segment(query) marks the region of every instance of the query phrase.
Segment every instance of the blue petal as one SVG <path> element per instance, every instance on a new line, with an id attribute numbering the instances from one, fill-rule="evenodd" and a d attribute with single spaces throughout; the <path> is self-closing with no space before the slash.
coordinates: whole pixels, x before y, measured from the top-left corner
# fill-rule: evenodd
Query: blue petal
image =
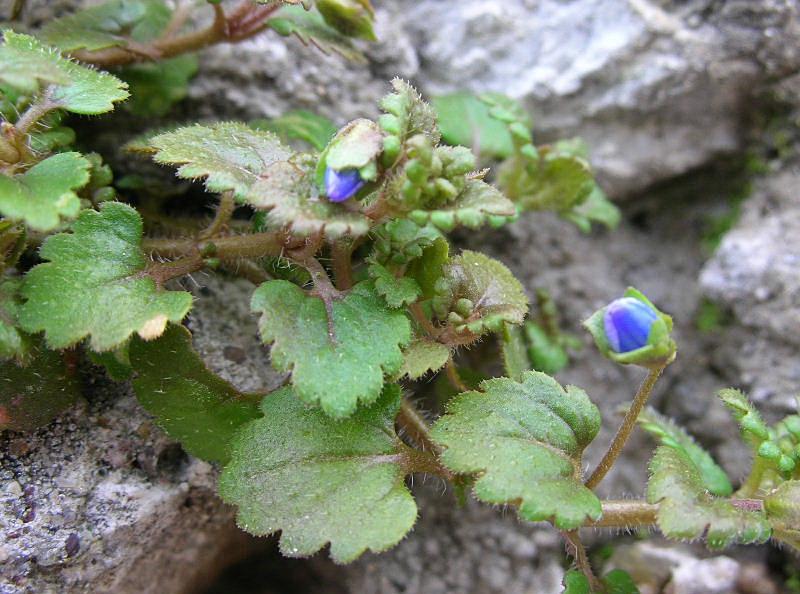
<path id="1" fill-rule="evenodd" d="M 658 316 L 656 312 L 652 307 L 640 300 L 630 297 L 625 297 L 614 301 L 607 306 L 604 316 L 604 327 L 607 339 L 612 350 L 618 353 L 624 353 L 644 347 L 647 343 L 650 331 Z"/>
<path id="2" fill-rule="evenodd" d="M 347 169 L 338 171 L 328 167 L 325 172 L 324 177 L 325 193 L 329 200 L 333 202 L 342 202 L 353 196 L 364 184 L 357 169 Z"/>

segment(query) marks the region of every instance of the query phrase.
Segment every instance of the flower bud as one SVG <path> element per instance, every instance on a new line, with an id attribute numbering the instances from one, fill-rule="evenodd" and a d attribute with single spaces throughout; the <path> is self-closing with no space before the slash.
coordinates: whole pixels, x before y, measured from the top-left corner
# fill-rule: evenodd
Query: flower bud
<path id="1" fill-rule="evenodd" d="M 325 171 L 324 178 L 325 194 L 331 202 L 342 202 L 355 195 L 365 182 L 362 180 L 358 170 L 354 169 L 349 169 L 338 171 L 328 167 Z"/>
<path id="2" fill-rule="evenodd" d="M 318 0 L 316 6 L 326 23 L 345 35 L 372 41 L 377 40 L 373 30 L 374 12 L 369 0 Z"/>
<path id="3" fill-rule="evenodd" d="M 671 362 L 675 355 L 676 346 L 670 335 L 672 328 L 672 321 L 671 317 L 659 311 L 645 296 L 635 289 L 629 288 L 622 297 L 595 312 L 584 324 L 592 335 L 598 347 L 605 356 L 619 363 L 626 364 L 636 364 L 650 368 Z"/>

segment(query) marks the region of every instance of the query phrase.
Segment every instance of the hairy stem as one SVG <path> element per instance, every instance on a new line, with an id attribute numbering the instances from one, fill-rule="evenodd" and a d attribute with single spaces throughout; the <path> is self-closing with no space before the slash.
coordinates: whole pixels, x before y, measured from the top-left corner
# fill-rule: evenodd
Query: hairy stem
<path id="1" fill-rule="evenodd" d="M 165 59 L 196 51 L 217 43 L 226 42 L 238 42 L 249 38 L 263 31 L 266 27 L 265 20 L 280 7 L 279 3 L 257 6 L 245 0 L 229 17 L 225 15 L 223 8 L 219 5 L 213 5 L 214 13 L 214 20 L 207 28 L 179 35 L 169 35 L 156 40 L 149 45 L 138 47 L 114 47 L 93 51 L 80 50 L 72 53 L 73 57 L 83 62 L 102 67 L 124 66 L 133 63 L 158 59 Z"/>
<path id="2" fill-rule="evenodd" d="M 590 521 L 586 526 L 598 528 L 606 527 L 617 528 L 632 528 L 656 525 L 658 505 L 636 500 L 604 500 L 602 504 L 602 517 L 596 521 Z"/>
<path id="3" fill-rule="evenodd" d="M 26 111 L 22 114 L 15 124 L 14 127 L 18 136 L 22 136 L 29 133 L 38 122 L 45 116 L 53 110 L 58 108 L 58 104 L 51 100 L 48 90 L 45 90 L 37 101 L 30 105 Z"/>
<path id="4" fill-rule="evenodd" d="M 423 450 L 434 452 L 438 455 L 441 449 L 431 440 L 429 426 L 416 407 L 405 395 L 402 399 L 400 411 L 397 420 L 399 424 Z"/>
<path id="5" fill-rule="evenodd" d="M 204 267 L 205 263 L 204 259 L 199 252 L 170 262 L 150 264 L 143 274 L 152 278 L 157 287 L 161 288 L 169 280 L 183 276 L 199 270 Z"/>
<path id="6" fill-rule="evenodd" d="M 235 203 L 232 190 L 221 193 L 220 200 L 214 217 L 210 225 L 198 236 L 202 239 L 208 239 L 220 233 L 230 221 L 235 209 Z"/>
<path id="7" fill-rule="evenodd" d="M 607 451 L 598 465 L 585 484 L 588 488 L 593 489 L 599 484 L 613 466 L 621 452 L 633 429 L 640 413 L 647 401 L 657 381 L 663 372 L 667 364 L 665 363 L 651 369 L 642 383 L 615 436 Z"/>
<path id="8" fill-rule="evenodd" d="M 460 392 L 468 392 L 470 389 L 463 381 L 459 374 L 452 357 L 451 356 L 445 366 L 446 376 L 454 388 Z"/>
<path id="9" fill-rule="evenodd" d="M 258 286 L 272 278 L 261 266 L 251 260 L 241 259 L 235 261 L 223 262 L 220 268 L 231 274 L 245 279 Z"/>
<path id="10" fill-rule="evenodd" d="M 578 530 L 562 531 L 562 533 L 568 544 L 567 548 L 569 553 L 572 555 L 579 570 L 585 575 L 589 582 L 591 591 L 594 592 L 599 592 L 603 591 L 603 587 L 595 575 L 591 567 L 585 547 L 580 538 Z"/>
<path id="11" fill-rule="evenodd" d="M 340 239 L 335 241 L 332 247 L 332 266 L 337 288 L 342 291 L 349 290 L 353 286 L 352 259 L 353 242 L 346 240 Z"/>
<path id="12" fill-rule="evenodd" d="M 244 258 L 260 258 L 266 256 L 281 256 L 285 251 L 295 249 L 303 245 L 303 240 L 291 240 L 282 233 L 272 232 L 210 238 L 206 240 L 186 239 L 145 239 L 142 244 L 144 250 L 165 257 L 177 257 L 189 254 L 196 251 L 218 258 L 223 261 L 229 261 Z"/>
<path id="13" fill-rule="evenodd" d="M 434 338 L 439 334 L 438 330 L 427 317 L 419 302 L 415 302 L 409 306 L 409 310 L 415 320 L 430 337 Z"/>

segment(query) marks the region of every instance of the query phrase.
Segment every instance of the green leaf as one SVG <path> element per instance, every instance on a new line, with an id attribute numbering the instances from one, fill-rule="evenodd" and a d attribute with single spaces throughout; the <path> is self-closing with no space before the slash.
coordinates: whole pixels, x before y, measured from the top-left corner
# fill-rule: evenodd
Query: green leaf
<path id="1" fill-rule="evenodd" d="M 161 0 L 112 0 L 101 5 L 88 8 L 73 14 L 53 20 L 45 24 L 39 34 L 44 43 L 57 47 L 62 51 L 69 52 L 82 49 L 92 51 L 113 47 L 129 47 L 142 42 L 148 41 L 158 36 L 166 26 L 171 16 L 171 11 Z"/>
<path id="2" fill-rule="evenodd" d="M 73 372 L 68 371 L 60 353 L 40 348 L 34 350 L 29 362 L 26 366 L 21 366 L 12 361 L 0 363 L 0 431 L 8 429 L 15 431 L 30 431 L 48 423 L 64 410 L 73 404 L 80 394 L 79 383 Z"/>
<path id="3" fill-rule="evenodd" d="M 638 420 L 641 426 L 664 446 L 671 447 L 684 453 L 692 462 L 698 471 L 704 488 L 714 495 L 719 496 L 728 496 L 734 491 L 728 477 L 724 471 L 703 448 L 699 446 L 689 434 L 670 419 L 662 415 L 652 408 L 649 407 L 639 415 Z"/>
<path id="4" fill-rule="evenodd" d="M 421 291 L 420 287 L 414 279 L 406 276 L 397 276 L 384 266 L 374 261 L 369 267 L 369 276 L 374 279 L 376 292 L 383 297 L 391 308 L 398 308 L 415 302 L 419 296 Z"/>
<path id="5" fill-rule="evenodd" d="M 582 389 L 570 385 L 565 391 L 553 378 L 538 372 L 525 372 L 520 383 L 504 377 L 481 382 L 480 391 L 466 392 L 456 397 L 447 407 L 447 413 L 434 425 L 431 438 L 445 449 L 440 459 L 453 472 L 479 474 L 473 490 L 479 499 L 488 503 L 518 505 L 520 518 L 533 521 L 552 521 L 559 529 L 575 529 L 590 519 L 597 520 L 602 514 L 600 501 L 582 482 L 582 453 L 598 432 L 601 420 L 599 411 Z"/>
<path id="6" fill-rule="evenodd" d="M 116 202 L 103 203 L 100 211 L 86 210 L 80 214 L 70 233 L 61 233 L 47 238 L 40 251 L 41 259 L 48 261 L 31 269 L 24 278 L 21 294 L 27 301 L 19 310 L 20 325 L 28 332 L 44 331 L 48 345 L 53 348 L 66 348 L 90 336 L 90 347 L 97 351 L 109 350 L 123 343 L 135 332 L 146 339 L 154 339 L 163 332 L 168 321 L 179 322 L 191 308 L 192 296 L 185 291 L 161 291 L 147 274 L 148 260 L 141 251 L 142 219 L 132 207 Z"/>
<path id="7" fill-rule="evenodd" d="M 792 480 L 782 483 L 768 493 L 764 500 L 765 509 L 770 523 L 773 529 L 773 538 L 800 550 L 800 481 Z"/>
<path id="8" fill-rule="evenodd" d="M 619 208 L 613 203 L 608 198 L 601 188 L 596 183 L 592 190 L 584 201 L 576 206 L 571 210 L 563 214 L 563 217 L 572 222 L 583 232 L 588 233 L 591 229 L 592 222 L 600 223 L 610 229 L 615 229 L 618 225 L 621 219 L 621 214 Z"/>
<path id="9" fill-rule="evenodd" d="M 77 217 L 81 207 L 80 200 L 75 191 L 88 183 L 90 178 L 90 162 L 76 151 L 54 155 L 36 164 L 24 173 L 12 176 L 0 174 L 0 214 L 16 221 L 24 221 L 29 228 L 39 231 L 51 231 L 61 224 L 63 220 Z"/>
<path id="10" fill-rule="evenodd" d="M 437 123 L 436 111 L 426 102 L 422 98 L 416 89 L 400 78 L 395 78 L 391 82 L 394 92 L 384 97 L 380 103 L 381 108 L 396 119 L 390 120 L 392 125 L 388 127 L 397 129 L 392 133 L 402 142 L 417 134 L 426 135 L 434 146 L 438 143 L 441 136 Z M 386 122 L 382 120 L 382 126 L 388 134 Z"/>
<path id="11" fill-rule="evenodd" d="M 433 300 L 433 308 L 440 319 L 446 319 L 448 312 L 457 312 L 462 321 L 454 324 L 459 332 L 462 327 L 475 334 L 491 331 L 500 332 L 503 322 L 521 325 L 528 310 L 528 300 L 523 288 L 511 271 L 502 263 L 481 253 L 465 250 L 460 254 L 450 259 L 444 268 L 443 275 L 437 283 L 436 296 Z M 464 310 L 460 304 L 465 304 Z"/>
<path id="12" fill-rule="evenodd" d="M 384 373 L 391 376 L 399 371 L 403 362 L 401 347 L 410 341 L 410 324 L 402 311 L 388 309 L 369 282 L 361 282 L 341 298 L 330 304 L 331 316 L 326 313 L 326 305 L 320 297 L 310 295 L 288 281 L 275 280 L 262 284 L 253 295 L 252 310 L 262 313 L 260 331 L 265 344 L 273 343 L 271 354 L 273 366 L 280 371 L 292 371 L 292 383 L 298 395 L 306 402 L 320 405 L 326 414 L 338 418 L 349 416 L 355 411 L 358 403 L 369 404 L 379 396 L 384 380 Z"/>
<path id="13" fill-rule="evenodd" d="M 103 367 L 110 378 L 115 381 L 120 382 L 129 380 L 133 374 L 133 368 L 131 367 L 129 351 L 129 343 L 127 342 L 113 350 L 102 352 L 88 351 L 88 358 L 94 364 Z"/>
<path id="14" fill-rule="evenodd" d="M 769 429 L 758 411 L 748 399 L 741 391 L 733 389 L 724 389 L 718 392 L 718 396 L 730 411 L 740 426 L 743 439 L 755 450 L 757 451 L 761 443 L 769 439 Z"/>
<path id="15" fill-rule="evenodd" d="M 418 338 L 411 342 L 404 351 L 404 362 L 400 372 L 402 376 L 407 376 L 411 379 L 418 379 L 424 375 L 431 371 L 435 372 L 444 367 L 450 357 L 450 350 L 447 346 L 427 338 Z"/>
<path id="16" fill-rule="evenodd" d="M 561 594 L 641 594 L 635 583 L 628 573 L 623 570 L 619 569 L 612 570 L 601 579 L 604 588 L 602 592 L 592 592 L 588 578 L 578 570 L 572 569 L 565 574 L 563 584 L 565 588 Z"/>
<path id="17" fill-rule="evenodd" d="M 166 115 L 174 105 L 184 99 L 188 93 L 188 83 L 197 72 L 199 63 L 195 55 L 189 54 L 158 62 L 137 64 L 127 67 L 120 72 L 120 77 L 128 83 L 131 99 L 126 103 L 126 107 L 136 115 L 146 117 L 158 117 Z"/>
<path id="18" fill-rule="evenodd" d="M 569 362 L 569 356 L 560 337 L 555 338 L 550 336 L 542 326 L 532 321 L 527 321 L 524 326 L 525 332 L 529 345 L 528 354 L 534 369 L 552 375 L 562 370 Z"/>
<path id="19" fill-rule="evenodd" d="M 468 179 L 464 189 L 453 201 L 433 210 L 413 210 L 408 214 L 409 218 L 420 225 L 431 224 L 445 231 L 449 231 L 458 226 L 462 225 L 472 229 L 478 228 L 490 221 L 492 217 L 513 217 L 516 213 L 516 209 L 513 203 L 494 187 L 478 179 Z"/>
<path id="20" fill-rule="evenodd" d="M 771 529 L 763 511 L 751 511 L 736 507 L 728 500 L 712 496 L 706 489 L 701 472 L 684 449 L 667 446 L 659 446 L 650 464 L 651 477 L 648 484 L 647 502 L 659 505 L 657 520 L 660 530 L 669 538 L 689 540 L 705 538 L 709 548 L 720 549 L 735 544 L 763 543 L 771 536 Z"/>
<path id="21" fill-rule="evenodd" d="M 531 370 L 531 362 L 528 353 L 528 348 L 522 330 L 517 326 L 506 323 L 503 325 L 502 344 L 501 342 L 503 360 L 507 376 L 516 381 L 521 381 L 524 372 Z"/>
<path id="22" fill-rule="evenodd" d="M 14 358 L 20 364 L 27 360 L 31 347 L 30 340 L 17 326 L 17 315 L 20 304 L 18 292 L 21 281 L 17 279 L 8 279 L 0 281 L 0 363 Z"/>
<path id="23" fill-rule="evenodd" d="M 62 58 L 57 50 L 43 45 L 33 37 L 6 30 L 2 32 L 6 43 L 0 47 L 0 81 L 32 94 L 38 91 L 40 82 L 49 85 L 46 94 L 48 102 L 73 113 L 90 115 L 103 113 L 113 110 L 115 102 L 125 100 L 129 95 L 123 82 L 110 74 L 80 65 L 66 58 Z"/>
<path id="24" fill-rule="evenodd" d="M 284 6 L 279 11 L 276 16 L 268 20 L 267 24 L 280 35 L 285 36 L 295 35 L 304 45 L 313 45 L 326 54 L 336 53 L 351 61 L 359 63 L 366 63 L 366 59 L 349 38 L 327 24 L 320 13 L 315 10 L 306 10 L 300 6 Z"/>
<path id="25" fill-rule="evenodd" d="M 133 387 L 139 401 L 146 410 L 155 416 L 158 423 L 169 435 L 179 441 L 186 451 L 205 460 L 225 463 L 230 457 L 230 443 L 235 433 L 246 423 L 259 417 L 258 403 L 262 395 L 241 393 L 229 383 L 212 373 L 192 347 L 191 334 L 185 327 L 176 325 L 169 327 L 159 339 L 149 342 L 134 338 L 130 347 L 130 362 L 136 373 Z"/>
<path id="26" fill-rule="evenodd" d="M 431 102 L 438 115 L 438 123 L 444 142 L 456 146 L 460 145 L 472 147 L 476 153 L 488 158 L 507 158 L 514 152 L 514 145 L 507 127 L 504 123 L 489 115 L 490 108 L 488 104 L 469 92 L 457 92 L 436 97 Z"/>
<path id="27" fill-rule="evenodd" d="M 593 176 L 587 163 L 578 157 L 554 154 L 540 160 L 534 176 L 526 179 L 517 202 L 519 206 L 525 210 L 553 210 L 566 213 L 586 200 L 595 186 Z"/>
<path id="28" fill-rule="evenodd" d="M 281 531 L 280 548 L 283 554 L 292 557 L 312 555 L 330 541 L 330 555 L 338 564 L 352 561 L 368 549 L 378 553 L 395 545 L 413 526 L 417 513 L 416 505 L 404 482 L 403 445 L 394 433 L 394 420 L 399 408 L 399 388 L 388 385 L 379 400 L 348 419 L 337 421 L 303 405 L 290 388 L 282 388 L 265 398 L 261 406 L 263 418 L 245 425 L 234 439 L 231 460 L 220 477 L 220 494 L 224 500 L 238 506 L 237 522 L 244 530 L 257 535 L 266 535 Z"/>
<path id="29" fill-rule="evenodd" d="M 364 235 L 369 231 L 370 221 L 362 214 L 349 211 L 346 206 L 330 202 L 319 196 L 314 177 L 315 160 L 309 155 L 295 154 L 272 133 L 254 130 L 241 123 L 228 122 L 208 126 L 196 125 L 157 135 L 149 140 L 149 145 L 155 149 L 154 161 L 164 164 L 180 165 L 177 172 L 180 177 L 191 179 L 205 178 L 206 188 L 213 193 L 232 190 L 239 201 L 269 212 L 269 221 L 279 226 L 290 226 L 296 235 L 309 235 L 323 230 L 328 238 Z"/>
<path id="30" fill-rule="evenodd" d="M 449 259 L 449 244 L 445 238 L 440 237 L 435 240 L 431 246 L 424 248 L 421 257 L 412 261 L 407 268 L 407 275 L 415 279 L 420 287 L 422 294 L 422 299 L 427 300 L 435 296 L 435 287 L 436 283 L 442 276 L 444 267 Z"/>
<path id="31" fill-rule="evenodd" d="M 277 136 L 269 132 L 256 131 L 240 122 L 222 122 L 206 126 L 198 124 L 181 128 L 151 137 L 148 143 L 154 150 L 153 159 L 159 164 L 178 165 L 177 173 L 179 177 L 194 180 L 204 178 L 206 188 L 211 192 L 220 193 L 232 189 L 236 197 L 243 202 L 248 201 L 252 188 L 260 176 L 268 176 L 275 169 L 277 164 L 287 162 L 292 156 L 292 151 L 280 142 Z"/>
<path id="32" fill-rule="evenodd" d="M 282 140 L 295 139 L 305 141 L 318 151 L 322 151 L 337 132 L 337 128 L 329 119 L 306 110 L 292 110 L 277 118 L 269 119 L 260 119 L 250 122 L 250 127 L 255 129 L 268 131 L 278 135 Z"/>

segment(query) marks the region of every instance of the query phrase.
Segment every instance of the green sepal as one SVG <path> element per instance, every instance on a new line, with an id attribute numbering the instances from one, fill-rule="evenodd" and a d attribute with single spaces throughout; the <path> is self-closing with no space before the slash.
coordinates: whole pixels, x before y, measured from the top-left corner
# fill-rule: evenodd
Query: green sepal
<path id="1" fill-rule="evenodd" d="M 321 154 L 316 169 L 315 177 L 320 194 L 325 194 L 324 175 L 327 168 L 339 171 L 350 169 L 358 169 L 364 181 L 374 181 L 377 177 L 377 170 L 374 166 L 374 162 L 382 150 L 383 144 L 383 135 L 376 123 L 366 119 L 357 119 L 344 126 L 327 145 Z"/>
<path id="2" fill-rule="evenodd" d="M 639 291 L 632 287 L 628 287 L 622 297 L 630 297 L 641 301 L 650 307 L 656 312 L 657 316 L 651 327 L 647 343 L 644 347 L 623 353 L 617 353 L 612 350 L 605 333 L 604 318 L 607 306 L 598 310 L 583 322 L 583 326 L 588 330 L 594 339 L 596 346 L 604 356 L 620 364 L 634 364 L 649 368 L 662 366 L 672 361 L 675 356 L 677 347 L 671 336 L 673 325 L 672 317 L 662 312 L 646 297 Z"/>
<path id="3" fill-rule="evenodd" d="M 400 407 L 400 389 L 388 384 L 376 402 L 360 409 L 350 419 L 333 420 L 319 410 L 304 405 L 291 388 L 285 387 L 264 398 L 261 407 L 262 418 L 246 424 L 233 439 L 231 459 L 220 477 L 219 492 L 224 500 L 238 507 L 237 522 L 241 528 L 254 535 L 268 535 L 281 531 L 279 550 L 288 557 L 310 556 L 330 542 L 330 556 L 337 563 L 349 563 L 366 551 L 381 552 L 397 544 L 414 525 L 418 509 L 404 481 L 407 471 L 404 454 L 408 450 L 394 431 L 394 421 Z"/>

